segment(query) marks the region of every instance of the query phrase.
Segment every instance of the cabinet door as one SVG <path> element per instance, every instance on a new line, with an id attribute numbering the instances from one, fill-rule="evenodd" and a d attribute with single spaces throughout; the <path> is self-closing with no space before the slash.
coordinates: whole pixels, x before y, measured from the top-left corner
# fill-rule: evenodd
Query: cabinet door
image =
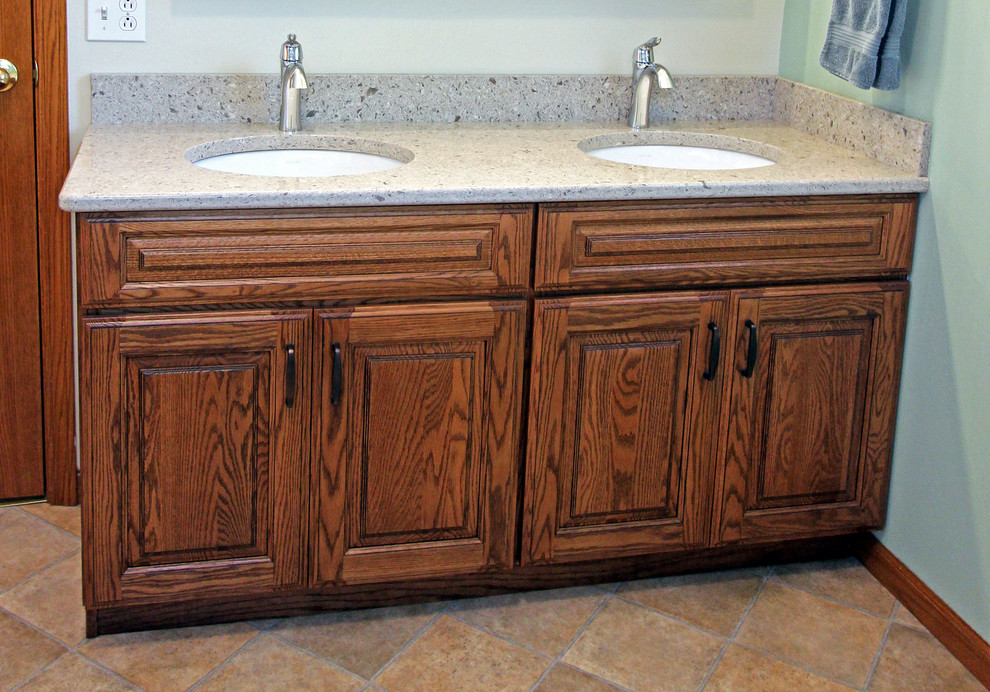
<path id="1" fill-rule="evenodd" d="M 314 474 L 316 522 L 313 559 L 318 583 L 366 583 L 479 571 L 511 564 L 515 527 L 519 413 L 525 328 L 525 308 L 523 302 L 482 303 L 365 307 L 319 313 L 317 381 L 319 388 Z"/>
<path id="2" fill-rule="evenodd" d="M 304 574 L 304 481 L 308 457 L 310 312 L 253 311 L 85 319 L 81 338 L 82 468 L 85 531 L 84 562 L 86 604 L 207 596 L 272 589 L 302 583 Z"/>
<path id="3" fill-rule="evenodd" d="M 719 493 L 721 500 L 715 541 L 759 540 L 834 534 L 881 526 L 884 520 L 906 308 L 907 283 L 771 289 L 739 292 L 732 297 L 735 316 L 731 397 L 727 400 Z"/>
<path id="4" fill-rule="evenodd" d="M 534 319 L 533 356 L 522 557 L 525 563 L 542 563 L 587 560 L 681 549 L 705 544 L 708 535 L 713 472 L 713 442 L 723 368 L 709 357 L 719 355 L 716 339 L 724 330 L 725 300 L 722 294 L 689 293 L 545 300 L 537 301 Z"/>

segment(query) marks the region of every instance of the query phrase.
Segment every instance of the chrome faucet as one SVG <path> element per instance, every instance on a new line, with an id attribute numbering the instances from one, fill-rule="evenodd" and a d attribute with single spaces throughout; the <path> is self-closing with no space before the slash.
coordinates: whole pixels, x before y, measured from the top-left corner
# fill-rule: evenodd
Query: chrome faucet
<path id="1" fill-rule="evenodd" d="M 279 128 L 281 132 L 292 133 L 301 130 L 301 112 L 300 91 L 308 88 L 306 76 L 301 64 L 302 58 L 302 47 L 296 40 L 295 34 L 289 34 L 287 41 L 283 43 L 281 50 L 281 103 L 279 121 Z"/>
<path id="2" fill-rule="evenodd" d="M 633 72 L 632 76 L 633 88 L 628 123 L 629 127 L 639 129 L 649 126 L 649 108 L 654 83 L 661 89 L 671 89 L 674 85 L 673 79 L 667 69 L 654 61 L 653 49 L 662 41 L 659 37 L 655 37 L 635 49 L 633 59 Z"/>

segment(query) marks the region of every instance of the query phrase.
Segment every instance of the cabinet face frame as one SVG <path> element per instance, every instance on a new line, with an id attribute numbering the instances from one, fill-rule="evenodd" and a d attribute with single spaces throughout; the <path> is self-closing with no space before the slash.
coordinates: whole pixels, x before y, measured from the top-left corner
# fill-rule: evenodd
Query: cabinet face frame
<path id="1" fill-rule="evenodd" d="M 83 483 L 84 601 L 89 606 L 113 602 L 136 602 L 188 596 L 202 597 L 303 585 L 305 553 L 304 488 L 309 451 L 311 310 L 239 311 L 82 319 L 80 345 L 82 479 Z M 204 419 L 184 421 L 188 440 L 171 440 L 154 427 L 154 420 L 183 422 L 183 402 L 187 397 L 209 397 L 224 425 L 217 425 L 208 410 L 197 412 Z M 198 483 L 215 482 L 218 496 L 225 491 L 226 506 L 202 506 Z M 289 344 L 295 348 L 295 402 L 286 406 Z M 181 448 L 191 440 L 204 445 L 203 456 L 183 458 Z M 203 462 L 187 472 L 170 465 L 190 460 Z M 222 408 L 225 403 L 239 412 L 241 417 L 226 416 Z M 167 491 L 169 505 L 156 496 Z M 196 540 L 216 545 L 185 545 Z M 222 544 L 229 537 L 236 545 Z"/>
<path id="2" fill-rule="evenodd" d="M 718 403 L 726 365 L 724 356 L 711 381 L 704 377 L 712 344 L 708 323 L 713 323 L 724 335 L 726 294 L 712 292 L 538 300 L 535 309 L 522 551 L 522 563 L 533 564 L 588 560 L 686 549 L 706 544 L 708 537 Z M 609 427 L 617 435 L 636 440 L 630 455 L 588 448 L 584 426 L 593 434 Z M 580 500 L 572 491 L 579 473 L 599 476 L 599 486 L 612 489 L 612 502 L 623 507 L 608 508 L 601 498 Z M 656 421 L 667 449 L 657 448 L 643 428 Z M 629 487 L 628 475 L 641 487 Z M 648 379 L 652 374 L 665 379 L 655 382 Z"/>
<path id="3" fill-rule="evenodd" d="M 317 311 L 314 430 L 311 562 L 315 584 L 354 584 L 486 571 L 511 566 L 515 536 L 517 475 L 526 311 L 523 301 L 348 308 Z M 381 496 L 388 489 L 388 467 L 420 478 L 436 467 L 443 478 L 427 478 L 407 492 L 424 492 L 417 505 L 397 487 L 394 505 L 387 505 Z M 395 444 L 402 452 L 386 464 L 380 463 L 384 420 L 371 421 L 367 415 L 371 406 L 400 426 Z M 450 465 L 462 458 L 464 470 L 411 457 L 436 451 L 436 435 L 447 434 L 441 446 Z M 429 396 L 446 387 L 458 390 L 438 409 Z M 335 347 L 339 349 L 340 397 L 333 405 Z M 402 392 L 393 379 L 404 372 L 417 378 Z M 437 515 L 420 515 L 429 506 Z M 420 526 L 426 521 L 448 526 Z M 373 477 L 375 466 L 385 478 Z"/>
<path id="4" fill-rule="evenodd" d="M 909 286 L 904 282 L 883 283 L 742 290 L 733 293 L 731 307 L 733 318 L 730 334 L 730 389 L 723 404 L 713 544 L 832 535 L 880 527 L 884 523 Z M 830 447 L 840 466 L 833 468 L 791 467 L 790 479 L 783 457 L 802 446 Z M 753 377 L 744 377 L 748 348 L 748 319 L 757 327 L 759 344 Z M 818 431 L 800 426 L 787 431 L 776 415 L 787 406 L 795 410 L 791 417 L 809 425 L 823 421 Z M 802 366 L 809 380 L 782 382 L 778 370 Z M 836 399 L 832 414 L 814 405 L 830 398 Z M 803 480 L 806 492 L 794 486 Z"/>

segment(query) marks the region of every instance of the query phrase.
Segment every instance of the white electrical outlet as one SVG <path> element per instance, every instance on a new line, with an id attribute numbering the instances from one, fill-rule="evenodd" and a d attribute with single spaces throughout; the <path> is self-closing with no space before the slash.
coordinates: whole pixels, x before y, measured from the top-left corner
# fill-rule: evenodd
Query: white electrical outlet
<path id="1" fill-rule="evenodd" d="M 87 41 L 119 41 L 142 42 L 146 40 L 146 0 L 87 0 Z"/>

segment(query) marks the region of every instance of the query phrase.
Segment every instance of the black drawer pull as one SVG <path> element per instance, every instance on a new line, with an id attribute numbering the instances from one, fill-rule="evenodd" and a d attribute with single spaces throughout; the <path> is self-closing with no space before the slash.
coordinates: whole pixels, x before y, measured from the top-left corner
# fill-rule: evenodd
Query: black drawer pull
<path id="1" fill-rule="evenodd" d="M 332 346 L 333 355 L 331 387 L 330 402 L 333 405 L 337 405 L 341 399 L 342 381 L 342 374 L 341 351 L 340 344 L 335 342 Z"/>
<path id="2" fill-rule="evenodd" d="M 294 403 L 296 392 L 296 357 L 294 344 L 289 344 L 285 346 L 286 354 L 286 366 L 285 403 L 286 407 L 292 407 Z"/>
<path id="3" fill-rule="evenodd" d="M 746 319 L 745 325 L 749 331 L 749 340 L 746 365 L 745 369 L 740 371 L 743 376 L 749 378 L 753 375 L 757 359 L 758 345 L 758 336 L 756 324 L 752 320 Z"/>
<path id="4" fill-rule="evenodd" d="M 703 374 L 703 378 L 707 380 L 713 380 L 717 371 L 720 355 L 720 332 L 718 326 L 712 321 L 708 323 L 708 328 L 711 332 L 711 337 L 708 364 L 708 368 Z"/>

